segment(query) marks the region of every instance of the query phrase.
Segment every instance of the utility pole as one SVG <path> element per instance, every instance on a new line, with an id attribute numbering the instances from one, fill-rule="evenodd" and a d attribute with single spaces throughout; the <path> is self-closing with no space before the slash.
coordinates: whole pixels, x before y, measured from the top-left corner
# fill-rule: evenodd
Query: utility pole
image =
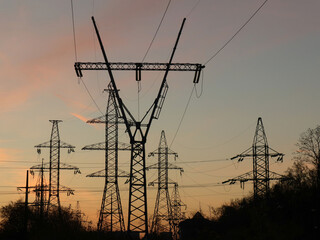
<path id="1" fill-rule="evenodd" d="M 123 171 L 118 172 L 118 150 L 131 150 L 131 145 L 118 142 L 118 124 L 124 121 L 119 118 L 118 108 L 116 104 L 114 91 L 109 84 L 108 89 L 109 94 L 106 112 L 105 116 L 89 120 L 88 123 L 105 123 L 105 142 L 86 146 L 81 149 L 84 150 L 105 150 L 105 169 L 88 175 L 86 177 L 101 177 L 105 178 L 105 183 L 102 200 L 97 227 L 98 231 L 104 231 L 113 232 L 117 231 L 124 232 L 125 228 L 118 182 L 118 177 L 129 177 L 129 175 Z"/>
<path id="2" fill-rule="evenodd" d="M 179 238 L 179 223 L 185 219 L 185 214 L 186 213 L 182 212 L 182 207 L 187 207 L 181 200 L 178 188 L 178 183 L 174 183 L 174 187 L 171 198 L 172 216 L 171 221 L 172 225 L 173 237 L 174 240 L 178 240 Z"/>
<path id="3" fill-rule="evenodd" d="M 152 169 L 158 169 L 158 177 L 157 181 L 150 182 L 149 185 L 158 184 L 158 188 L 153 217 L 151 228 L 151 233 L 169 232 L 173 233 L 173 222 L 170 220 L 173 218 L 172 213 L 172 209 L 171 202 L 168 189 L 169 181 L 169 177 L 168 170 L 173 169 L 180 170 L 180 175 L 183 171 L 183 169 L 172 164 L 168 162 L 169 155 L 173 155 L 175 159 L 178 155 L 177 153 L 168 148 L 164 130 L 163 132 L 162 130 L 159 144 L 158 149 L 148 154 L 150 158 L 150 156 L 158 155 L 158 163 L 152 165 L 147 168 L 147 170 Z"/>
<path id="4" fill-rule="evenodd" d="M 29 186 L 29 171 L 27 170 L 26 178 L 25 197 L 25 233 L 27 236 L 28 232 L 28 222 L 29 216 L 28 216 L 29 214 L 28 209 L 29 211 L 28 206 L 28 202 Z"/>
<path id="5" fill-rule="evenodd" d="M 130 171 L 129 201 L 128 214 L 128 232 L 142 233 L 147 239 L 148 231 L 147 202 L 146 181 L 145 146 L 147 138 L 153 119 L 158 119 L 168 90 L 167 78 L 169 71 L 175 70 L 176 71 L 195 71 L 195 76 L 194 81 L 196 84 L 199 80 L 201 70 L 205 67 L 200 64 L 184 64 L 190 69 L 186 70 L 181 69 L 182 64 L 178 64 L 174 65 L 172 62 L 175 51 L 180 38 L 181 33 L 185 20 L 183 22 L 181 27 L 172 53 L 169 62 L 165 64 L 127 63 L 123 63 L 113 64 L 109 62 L 97 27 L 93 16 L 92 19 L 104 59 L 104 63 L 75 63 L 75 69 L 78 77 L 82 77 L 82 70 L 96 70 L 102 65 L 108 72 L 112 88 L 114 91 L 121 118 L 123 118 L 126 129 L 130 139 L 131 148 Z M 132 70 L 136 71 L 136 80 L 141 81 L 141 70 L 165 71 L 165 72 L 159 91 L 155 100 L 141 121 L 137 121 L 124 104 L 119 94 L 112 70 L 116 70 L 116 66 L 120 68 L 117 70 Z M 145 125 L 142 121 L 146 120 Z"/>
<path id="6" fill-rule="evenodd" d="M 277 161 L 282 162 L 284 154 L 278 152 L 269 147 L 268 144 L 267 139 L 261 118 L 258 118 L 257 124 L 253 141 L 253 145 L 248 149 L 240 154 L 236 156 L 231 158 L 231 160 L 236 159 L 240 162 L 244 160 L 244 158 L 248 157 L 252 157 L 253 161 L 253 171 L 241 175 L 223 182 L 233 184 L 239 180 L 242 188 L 245 182 L 249 181 L 253 181 L 254 194 L 254 198 L 257 199 L 267 195 L 269 191 L 270 187 L 270 180 L 287 180 L 287 178 L 281 175 L 276 173 L 269 170 L 269 158 L 277 157 Z"/>
<path id="7" fill-rule="evenodd" d="M 54 208 L 58 208 L 59 213 L 61 213 L 60 196 L 60 192 L 67 192 L 67 195 L 73 194 L 74 190 L 67 187 L 61 186 L 60 181 L 60 170 L 74 170 L 74 174 L 81 173 L 77 167 L 66 164 L 60 162 L 60 148 L 67 148 L 69 153 L 74 152 L 75 147 L 60 140 L 60 136 L 59 131 L 58 124 L 62 120 L 49 120 L 52 124 L 51 136 L 50 140 L 41 144 L 35 146 L 37 149 L 38 154 L 41 154 L 41 148 L 50 148 L 50 162 L 43 165 L 44 164 L 34 166 L 31 168 L 32 170 L 39 169 L 37 170 L 45 169 L 49 170 L 49 186 L 48 190 L 49 194 L 47 206 L 47 212 L 54 209 Z"/>

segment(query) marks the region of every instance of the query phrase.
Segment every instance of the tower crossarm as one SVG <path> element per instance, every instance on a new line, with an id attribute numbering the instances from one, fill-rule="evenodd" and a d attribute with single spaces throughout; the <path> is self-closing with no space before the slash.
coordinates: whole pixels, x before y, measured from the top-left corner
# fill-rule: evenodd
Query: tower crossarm
<path id="1" fill-rule="evenodd" d="M 172 155 L 175 157 L 175 161 L 178 156 L 178 154 L 169 148 L 167 148 L 166 154 L 168 155 Z M 151 157 L 155 155 L 163 154 L 163 151 L 159 151 L 159 149 L 158 149 L 154 150 L 155 151 L 149 153 L 148 156 L 149 157 Z"/>
<path id="2" fill-rule="evenodd" d="M 293 179 L 287 176 L 282 175 L 271 171 L 269 171 L 269 180 L 273 180 L 286 181 L 291 180 Z"/>
<path id="3" fill-rule="evenodd" d="M 118 172 L 116 176 L 113 176 L 107 175 L 105 169 L 92 173 L 88 175 L 85 176 L 88 177 L 122 177 L 129 178 L 130 176 L 130 174 L 125 171 L 118 169 Z"/>
<path id="4" fill-rule="evenodd" d="M 237 177 L 229 179 L 221 183 L 224 184 L 228 183 L 230 184 L 234 184 L 237 182 L 243 183 L 249 181 L 253 181 L 255 180 L 252 172 L 248 172 L 246 173 L 241 175 Z M 269 175 L 268 179 L 262 178 L 258 178 L 259 181 L 264 181 L 271 180 L 275 181 L 279 180 L 282 181 L 290 180 L 290 178 L 279 174 L 271 171 L 269 171 Z"/>
<path id="5" fill-rule="evenodd" d="M 277 160 L 276 161 L 284 162 L 283 161 L 284 154 L 282 153 L 280 153 L 270 147 L 269 148 L 269 153 L 270 157 L 275 158 L 273 157 L 277 157 Z"/>
<path id="6" fill-rule="evenodd" d="M 72 145 L 71 145 L 60 140 L 60 148 L 66 148 L 73 149 L 76 147 Z M 41 144 L 34 146 L 36 148 L 50 148 L 50 141 L 46 141 L 48 142 L 45 142 Z"/>
<path id="7" fill-rule="evenodd" d="M 62 163 L 61 162 L 59 167 L 56 163 L 55 165 L 55 163 L 51 165 L 51 167 L 50 168 L 50 163 L 47 163 L 42 165 L 43 164 L 36 165 L 31 167 L 30 170 L 41 170 L 41 169 L 45 170 L 52 169 L 69 170 L 74 170 L 74 174 L 81 173 L 79 168 L 68 164 Z"/>
<path id="8" fill-rule="evenodd" d="M 111 122 L 106 120 L 106 116 L 104 115 L 102 116 L 88 120 L 87 123 L 92 124 L 99 123 L 103 124 L 108 123 L 114 123 L 116 122 Z M 117 123 L 118 124 L 123 124 L 125 123 L 123 119 L 119 117 Z M 134 126 L 135 125 L 133 121 L 130 119 L 128 119 L 128 123 L 130 126 Z"/>
<path id="9" fill-rule="evenodd" d="M 88 145 L 82 148 L 82 150 L 126 150 L 130 151 L 131 150 L 131 146 L 130 144 L 118 142 L 118 144 L 117 148 L 110 148 L 106 149 L 106 142 L 101 142 L 99 143 Z"/>
<path id="10" fill-rule="evenodd" d="M 227 184 L 225 183 L 234 184 L 237 182 L 244 183 L 242 182 L 250 181 L 254 180 L 253 175 L 253 174 L 250 170 L 250 172 L 245 173 L 237 177 L 233 178 L 227 180 L 222 182 L 222 184 Z"/>
<path id="11" fill-rule="evenodd" d="M 170 163 L 169 162 L 167 167 L 166 165 L 166 169 L 173 169 L 180 170 L 180 173 L 183 173 L 184 172 L 183 168 L 182 168 Z M 146 170 L 155 169 L 161 169 L 163 168 L 158 166 L 160 165 L 157 163 L 151 165 L 147 167 L 146 166 Z"/>
<path id="12" fill-rule="evenodd" d="M 242 153 L 230 158 L 230 160 L 238 159 L 238 162 L 240 162 L 244 160 L 244 158 L 248 157 L 252 157 L 252 147 L 249 148 L 243 152 Z"/>
<path id="13" fill-rule="evenodd" d="M 198 82 L 199 80 L 201 70 L 206 66 L 198 63 L 169 63 L 171 64 L 165 63 L 145 63 L 123 62 L 109 62 L 110 70 L 119 70 L 136 71 L 136 80 L 141 80 L 141 71 L 165 71 L 169 68 L 170 71 L 190 71 L 195 72 L 194 82 Z M 108 70 L 108 65 L 104 62 L 76 62 L 74 65 L 76 73 L 78 77 L 82 77 L 82 70 Z"/>

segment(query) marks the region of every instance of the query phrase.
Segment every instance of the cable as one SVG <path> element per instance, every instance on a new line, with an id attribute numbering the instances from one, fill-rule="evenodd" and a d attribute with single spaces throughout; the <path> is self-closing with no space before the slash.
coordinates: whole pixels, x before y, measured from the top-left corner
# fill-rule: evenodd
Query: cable
<path id="1" fill-rule="evenodd" d="M 164 13 L 159 24 L 152 40 L 150 43 L 148 48 L 141 62 L 143 63 L 153 43 L 161 26 L 163 21 L 168 9 L 171 2 L 171 0 L 169 0 L 169 1 L 166 8 Z"/>
<path id="2" fill-rule="evenodd" d="M 170 145 L 170 149 L 180 129 L 181 125 L 186 113 L 187 109 L 189 106 L 191 98 L 195 89 L 195 84 L 194 87 L 193 87 L 190 95 L 186 106 L 184 110 L 183 114 L 181 118 L 177 129 L 174 136 L 172 141 Z"/>
<path id="3" fill-rule="evenodd" d="M 92 96 L 89 90 L 86 85 L 82 79 L 83 78 L 79 78 L 83 84 L 88 94 L 95 105 L 101 114 L 103 115 L 103 113 Z"/>
<path id="4" fill-rule="evenodd" d="M 202 96 L 203 92 L 204 80 L 204 72 L 205 71 L 201 70 L 202 79 L 201 83 L 200 94 L 198 95 L 197 89 L 195 86 L 195 90 L 196 96 L 198 99 Z M 195 85 L 196 87 L 196 84 Z"/>
<path id="5" fill-rule="evenodd" d="M 259 11 L 267 2 L 269 0 L 265 0 L 260 6 L 250 17 L 236 32 L 220 49 L 211 57 L 204 63 L 204 65 L 208 65 L 206 64 L 208 63 L 213 59 L 228 45 L 236 36 L 253 18 Z"/>
<path id="6" fill-rule="evenodd" d="M 74 0 L 71 0 L 71 4 L 72 18 L 73 34 L 74 46 L 75 56 L 76 62 L 77 60 L 77 51 L 76 42 L 75 31 L 74 16 L 73 1 Z"/>
<path id="7" fill-rule="evenodd" d="M 74 13 L 73 4 L 73 0 L 71 0 L 71 4 L 72 18 L 73 34 L 74 45 L 75 57 L 76 63 L 78 60 L 77 54 L 76 39 L 75 28 Z M 83 78 L 79 78 L 85 87 L 86 90 L 92 100 L 97 108 L 100 112 L 102 114 L 103 114 L 96 102 L 93 98 L 91 94 L 86 85 L 82 79 Z"/>
<path id="8" fill-rule="evenodd" d="M 189 16 L 190 14 L 191 16 L 191 14 L 198 5 L 199 4 L 201 0 L 198 0 L 198 1 L 193 7 L 190 11 L 186 16 L 187 19 Z"/>

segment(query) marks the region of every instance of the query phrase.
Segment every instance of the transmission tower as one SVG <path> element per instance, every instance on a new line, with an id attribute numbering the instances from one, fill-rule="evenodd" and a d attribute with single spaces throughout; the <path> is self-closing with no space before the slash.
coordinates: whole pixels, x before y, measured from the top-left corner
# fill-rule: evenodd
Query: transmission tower
<path id="1" fill-rule="evenodd" d="M 141 81 L 141 71 L 163 71 L 165 72 L 159 91 L 155 100 L 141 121 L 137 121 L 123 102 L 118 91 L 115 91 L 115 96 L 119 110 L 120 116 L 123 118 L 126 129 L 130 139 L 131 149 L 130 172 L 129 201 L 128 214 L 128 232 L 135 232 L 144 234 L 147 238 L 148 230 L 147 203 L 146 183 L 145 146 L 148 135 L 153 119 L 158 119 L 168 90 L 167 77 L 169 71 L 195 71 L 194 84 L 199 81 L 200 74 L 204 66 L 200 64 L 173 64 L 172 61 L 181 33 L 185 20 L 185 18 L 179 32 L 175 45 L 168 63 L 111 63 L 109 62 L 97 27 L 93 16 L 92 19 L 104 59 L 104 63 L 75 63 L 75 69 L 78 77 L 82 77 L 82 70 L 107 70 L 110 78 L 111 84 L 113 89 L 117 89 L 112 70 L 131 70 L 136 71 L 136 80 Z M 147 122 L 144 124 L 144 119 Z"/>
<path id="2" fill-rule="evenodd" d="M 178 235 L 179 227 L 179 223 L 185 219 L 185 214 L 186 213 L 182 212 L 182 207 L 187 207 L 181 200 L 178 188 L 178 184 L 176 183 L 174 183 L 174 187 L 173 192 L 171 198 L 171 207 L 172 211 L 171 216 L 172 216 L 171 221 L 172 225 L 173 239 L 175 240 L 179 239 L 179 233 Z"/>
<path id="3" fill-rule="evenodd" d="M 49 120 L 52 124 L 51 136 L 50 140 L 41 144 L 35 146 L 37 149 L 38 154 L 41 154 L 41 148 L 50 148 L 50 161 L 49 163 L 33 166 L 31 170 L 39 169 L 38 170 L 44 169 L 49 170 L 49 185 L 48 190 L 49 194 L 48 198 L 47 209 L 48 212 L 54 208 L 58 208 L 59 214 L 61 210 L 60 199 L 60 192 L 67 192 L 67 195 L 73 194 L 75 191 L 67 187 L 62 186 L 60 183 L 60 170 L 74 170 L 74 174 L 80 173 L 79 168 L 66 164 L 60 162 L 60 148 L 67 148 L 69 153 L 74 152 L 75 147 L 60 140 L 58 124 L 62 120 Z"/>
<path id="4" fill-rule="evenodd" d="M 105 183 L 102 200 L 98 223 L 97 227 L 99 231 L 107 231 L 111 232 L 118 231 L 125 232 L 125 228 L 118 182 L 118 177 L 129 177 L 129 174 L 127 174 L 123 171 L 118 171 L 118 150 L 131 150 L 131 145 L 123 143 L 118 144 L 118 124 L 123 122 L 123 120 L 119 118 L 118 110 L 115 99 L 115 92 L 109 83 L 108 90 L 109 94 L 106 112 L 105 116 L 89 120 L 88 123 L 105 123 L 105 142 L 86 146 L 82 150 L 105 150 L 105 169 L 88 175 L 87 177 L 105 177 Z"/>
<path id="5" fill-rule="evenodd" d="M 33 205 L 38 207 L 40 218 L 43 219 L 44 209 L 46 205 L 47 207 L 47 193 L 49 189 L 48 185 L 47 185 L 44 174 L 46 170 L 44 168 L 44 159 L 42 158 L 41 168 L 39 169 L 32 169 L 39 166 L 34 166 L 30 168 L 30 174 L 34 176 L 34 171 L 39 172 L 36 184 L 33 191 L 35 194 L 35 200 Z"/>
<path id="6" fill-rule="evenodd" d="M 152 165 L 147 168 L 147 170 L 152 169 L 158 169 L 158 177 L 157 181 L 150 182 L 149 185 L 158 184 L 158 188 L 153 217 L 151 228 L 151 232 L 155 233 L 166 232 L 173 232 L 172 212 L 172 208 L 168 188 L 169 181 L 168 170 L 171 169 L 175 169 L 180 170 L 180 175 L 183 171 L 183 169 L 172 164 L 168 162 L 169 155 L 173 155 L 176 158 L 178 154 L 169 149 L 167 143 L 164 130 L 163 132 L 162 130 L 159 144 L 158 149 L 148 154 L 150 158 L 150 156 L 158 155 L 158 163 Z"/>
<path id="7" fill-rule="evenodd" d="M 270 187 L 270 180 L 286 180 L 285 177 L 269 170 L 269 158 L 272 157 L 272 158 L 277 157 L 277 161 L 282 162 L 284 154 L 278 152 L 269 147 L 268 144 L 267 139 L 261 118 L 258 118 L 257 124 L 253 141 L 253 145 L 248 149 L 240 154 L 236 156 L 231 158 L 231 160 L 238 158 L 238 162 L 242 161 L 247 157 L 253 157 L 253 171 L 241 175 L 223 182 L 233 184 L 239 180 L 242 188 L 245 182 L 249 181 L 253 181 L 254 193 L 254 199 L 260 198 L 267 195 L 269 191 Z"/>

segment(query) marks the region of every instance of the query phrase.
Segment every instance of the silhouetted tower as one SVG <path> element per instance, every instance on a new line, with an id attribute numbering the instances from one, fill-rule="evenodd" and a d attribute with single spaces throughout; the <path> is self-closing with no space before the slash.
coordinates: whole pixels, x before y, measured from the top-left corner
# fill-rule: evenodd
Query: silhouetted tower
<path id="1" fill-rule="evenodd" d="M 129 175 L 122 171 L 118 172 L 118 150 L 131 150 L 131 145 L 123 143 L 118 144 L 118 124 L 124 122 L 119 117 L 118 109 L 116 104 L 114 91 L 109 83 L 108 88 L 109 93 L 106 113 L 104 116 L 87 121 L 90 123 L 105 123 L 105 142 L 86 146 L 82 150 L 105 150 L 105 169 L 88 175 L 87 177 L 105 177 L 105 183 L 97 228 L 100 231 L 125 231 L 125 228 L 118 182 L 118 177 L 129 177 Z"/>
<path id="2" fill-rule="evenodd" d="M 186 63 L 184 64 L 178 64 L 172 63 L 173 58 L 181 33 L 185 20 L 185 18 L 179 32 L 175 45 L 168 63 L 111 63 L 109 62 L 98 30 L 94 18 L 92 17 L 93 22 L 99 42 L 104 59 L 104 63 L 85 63 L 75 62 L 75 69 L 78 77 L 82 77 L 82 70 L 107 70 L 110 78 L 111 84 L 113 89 L 117 89 L 112 70 L 132 70 L 136 72 L 136 80 L 141 82 L 141 71 L 165 71 L 157 96 L 151 106 L 142 119 L 136 120 L 122 101 L 118 91 L 115 91 L 115 95 L 120 114 L 123 119 L 126 126 L 126 130 L 130 139 L 131 149 L 130 172 L 129 201 L 128 214 L 128 232 L 144 233 L 146 238 L 148 233 L 147 200 L 146 185 L 145 146 L 147 138 L 153 119 L 158 119 L 168 90 L 167 78 L 169 71 L 195 71 L 194 83 L 198 83 L 201 71 L 204 67 L 203 65 Z"/>
<path id="3" fill-rule="evenodd" d="M 60 170 L 74 170 L 74 174 L 80 173 L 79 168 L 66 164 L 60 162 L 60 148 L 67 148 L 69 153 L 74 152 L 75 147 L 60 140 L 58 124 L 62 120 L 48 120 L 52 123 L 51 140 L 35 146 L 37 149 L 38 154 L 41 154 L 41 148 L 50 148 L 50 162 L 45 164 L 34 166 L 30 169 L 45 169 L 49 170 L 49 184 L 48 191 L 49 193 L 47 207 L 47 211 L 49 211 L 53 208 L 57 207 L 60 213 L 61 208 L 60 203 L 60 192 L 67 192 L 68 195 L 73 194 L 74 190 L 63 186 L 60 183 Z"/>
<path id="4" fill-rule="evenodd" d="M 44 210 L 45 206 L 47 206 L 47 193 L 49 189 L 48 185 L 46 182 L 44 174 L 46 170 L 44 168 L 44 159 L 42 158 L 41 168 L 39 169 L 38 170 L 38 165 L 30 168 L 30 172 L 33 176 L 34 175 L 34 171 L 39 172 L 36 184 L 33 191 L 34 191 L 35 195 L 35 200 L 33 205 L 37 207 L 38 207 L 39 213 L 41 219 L 43 218 Z M 36 167 L 36 169 L 33 168 Z"/>
<path id="5" fill-rule="evenodd" d="M 174 183 L 174 187 L 171 198 L 171 207 L 172 211 L 171 216 L 172 216 L 171 220 L 172 226 L 172 235 L 174 240 L 180 239 L 179 238 L 179 233 L 178 235 L 179 229 L 179 223 L 185 219 L 185 214 L 186 213 L 182 212 L 182 207 L 185 207 L 186 209 L 186 206 L 181 200 L 178 188 L 178 184 L 176 183 Z"/>
<path id="6" fill-rule="evenodd" d="M 158 188 L 153 217 L 151 228 L 151 232 L 157 233 L 164 232 L 172 232 L 173 229 L 172 222 L 169 220 L 172 219 L 172 213 L 170 197 L 168 189 L 169 182 L 168 169 L 175 169 L 180 170 L 180 173 L 182 173 L 183 169 L 174 165 L 169 162 L 169 155 L 173 155 L 175 159 L 179 155 L 168 148 L 164 130 L 163 132 L 162 130 L 159 144 L 158 149 L 148 154 L 150 158 L 150 156 L 158 155 L 158 163 L 152 165 L 147 168 L 147 170 L 152 169 L 158 169 L 158 176 L 157 180 L 150 182 L 149 185 L 158 184 Z"/>
<path id="7" fill-rule="evenodd" d="M 238 158 L 239 162 L 243 161 L 244 158 L 249 157 L 253 157 L 253 171 L 241 175 L 223 182 L 233 184 L 238 180 L 241 184 L 242 187 L 245 181 L 253 181 L 254 191 L 254 197 L 259 198 L 265 196 L 269 192 L 270 186 L 270 180 L 285 180 L 285 177 L 269 170 L 269 157 L 277 157 L 277 161 L 283 161 L 284 154 L 278 152 L 269 147 L 268 144 L 267 139 L 261 118 L 258 118 L 258 120 L 256 128 L 252 147 L 251 147 L 242 153 L 236 156 L 231 158 L 231 160 Z"/>

